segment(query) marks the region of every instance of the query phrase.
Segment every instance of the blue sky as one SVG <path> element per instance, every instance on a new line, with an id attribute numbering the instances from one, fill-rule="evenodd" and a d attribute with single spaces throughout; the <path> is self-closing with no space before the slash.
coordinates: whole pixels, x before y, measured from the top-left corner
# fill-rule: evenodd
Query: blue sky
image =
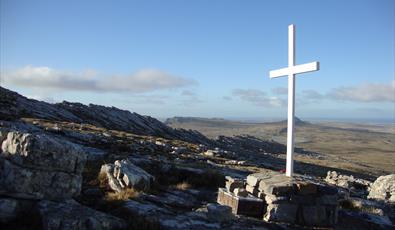
<path id="1" fill-rule="evenodd" d="M 33 98 L 54 102 L 65 100 L 113 106 L 156 117 L 191 116 L 238 118 L 286 118 L 287 78 L 268 79 L 269 70 L 287 67 L 287 26 L 292 23 L 296 25 L 296 64 L 320 60 L 321 71 L 296 76 L 296 114 L 301 117 L 344 118 L 393 118 L 395 114 L 394 0 L 350 1 L 150 1 L 40 1 L 0 0 L 0 51 L 1 85 Z"/>

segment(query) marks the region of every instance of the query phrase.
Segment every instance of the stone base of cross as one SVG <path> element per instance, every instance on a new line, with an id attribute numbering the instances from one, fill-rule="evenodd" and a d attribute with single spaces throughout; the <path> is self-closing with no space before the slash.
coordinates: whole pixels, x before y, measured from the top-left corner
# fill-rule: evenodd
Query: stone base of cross
<path id="1" fill-rule="evenodd" d="M 298 74 L 315 71 L 319 70 L 319 62 L 313 62 L 305 64 L 299 65 L 295 65 L 295 25 L 291 24 L 288 28 L 288 67 L 276 70 L 270 71 L 270 78 L 274 78 L 284 76 L 288 76 L 288 111 L 287 134 L 287 147 L 286 170 L 286 175 L 290 177 L 293 175 L 293 164 L 294 142 L 294 129 L 295 121 L 294 123 L 295 111 L 295 75 Z"/>

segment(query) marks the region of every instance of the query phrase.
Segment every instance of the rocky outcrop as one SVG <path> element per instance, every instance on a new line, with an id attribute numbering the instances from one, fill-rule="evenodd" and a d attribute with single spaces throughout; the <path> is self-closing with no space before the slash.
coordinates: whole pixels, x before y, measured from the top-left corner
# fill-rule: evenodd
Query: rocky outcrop
<path id="1" fill-rule="evenodd" d="M 335 171 L 328 171 L 325 180 L 328 183 L 343 188 L 352 193 L 352 195 L 358 196 L 362 197 L 367 195 L 369 186 L 370 186 L 371 182 L 363 179 L 358 178 L 354 178 L 352 175 L 348 176 L 349 175 L 343 175 L 339 174 Z"/>
<path id="2" fill-rule="evenodd" d="M 391 175 L 381 176 L 371 185 L 370 190 L 368 197 L 368 198 L 393 203 L 395 203 L 395 174 L 389 174 Z"/>
<path id="3" fill-rule="evenodd" d="M 57 121 L 64 121 L 73 122 L 78 124 L 83 123 L 90 124 L 110 129 L 126 131 L 142 135 L 150 135 L 162 137 L 170 139 L 177 139 L 202 144 L 211 144 L 212 141 L 197 131 L 180 129 L 174 129 L 168 126 L 154 118 L 123 110 L 113 107 L 107 107 L 93 104 L 85 105 L 78 103 L 64 102 L 56 104 L 52 104 L 27 98 L 7 89 L 0 87 L 0 120 L 13 120 L 24 117 L 36 118 Z"/>
<path id="4" fill-rule="evenodd" d="M 0 155 L 0 193 L 16 197 L 43 199 L 59 199 L 70 198 L 79 194 L 81 189 L 82 176 L 81 175 L 85 162 L 86 157 L 78 146 L 67 141 L 41 134 L 33 134 L 17 132 L 9 132 L 3 141 L 2 146 L 2 151 Z"/>
<path id="5" fill-rule="evenodd" d="M 135 165 L 128 160 L 118 160 L 111 164 L 106 164 L 101 167 L 100 173 L 106 175 L 108 182 L 109 186 L 115 191 L 120 192 L 125 189 L 132 188 L 141 191 L 147 191 L 150 187 L 154 179 L 154 177 L 139 167 Z"/>
<path id="6" fill-rule="evenodd" d="M 43 229 L 60 230 L 65 230 L 76 229 L 80 230 L 113 229 L 122 229 L 126 227 L 125 221 L 121 219 L 92 209 L 81 205 L 74 201 L 70 200 L 63 202 L 56 202 L 44 200 L 39 202 L 37 206 L 41 219 Z"/>

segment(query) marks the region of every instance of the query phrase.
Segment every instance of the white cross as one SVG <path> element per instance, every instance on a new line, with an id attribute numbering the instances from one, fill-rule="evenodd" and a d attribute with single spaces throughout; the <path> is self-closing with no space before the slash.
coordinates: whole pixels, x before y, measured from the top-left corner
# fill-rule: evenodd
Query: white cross
<path id="1" fill-rule="evenodd" d="M 288 114 L 287 137 L 287 150 L 286 171 L 286 175 L 290 177 L 293 175 L 293 163 L 294 141 L 294 126 L 295 104 L 295 75 L 297 74 L 315 71 L 319 70 L 319 62 L 313 62 L 305 64 L 299 65 L 295 65 L 295 25 L 291 24 L 288 28 L 288 67 L 286 68 L 270 71 L 270 78 L 274 78 L 288 75 Z"/>

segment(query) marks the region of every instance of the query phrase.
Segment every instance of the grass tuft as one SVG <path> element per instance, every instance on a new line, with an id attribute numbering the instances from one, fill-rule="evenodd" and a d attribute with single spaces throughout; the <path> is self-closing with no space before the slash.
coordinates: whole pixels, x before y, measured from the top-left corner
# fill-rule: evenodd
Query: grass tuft
<path id="1" fill-rule="evenodd" d="M 140 194 L 139 192 L 131 188 L 126 188 L 128 189 L 125 189 L 120 192 L 110 192 L 106 194 L 106 198 L 104 198 L 108 201 L 125 201 L 130 199 L 134 199 L 138 197 Z"/>

